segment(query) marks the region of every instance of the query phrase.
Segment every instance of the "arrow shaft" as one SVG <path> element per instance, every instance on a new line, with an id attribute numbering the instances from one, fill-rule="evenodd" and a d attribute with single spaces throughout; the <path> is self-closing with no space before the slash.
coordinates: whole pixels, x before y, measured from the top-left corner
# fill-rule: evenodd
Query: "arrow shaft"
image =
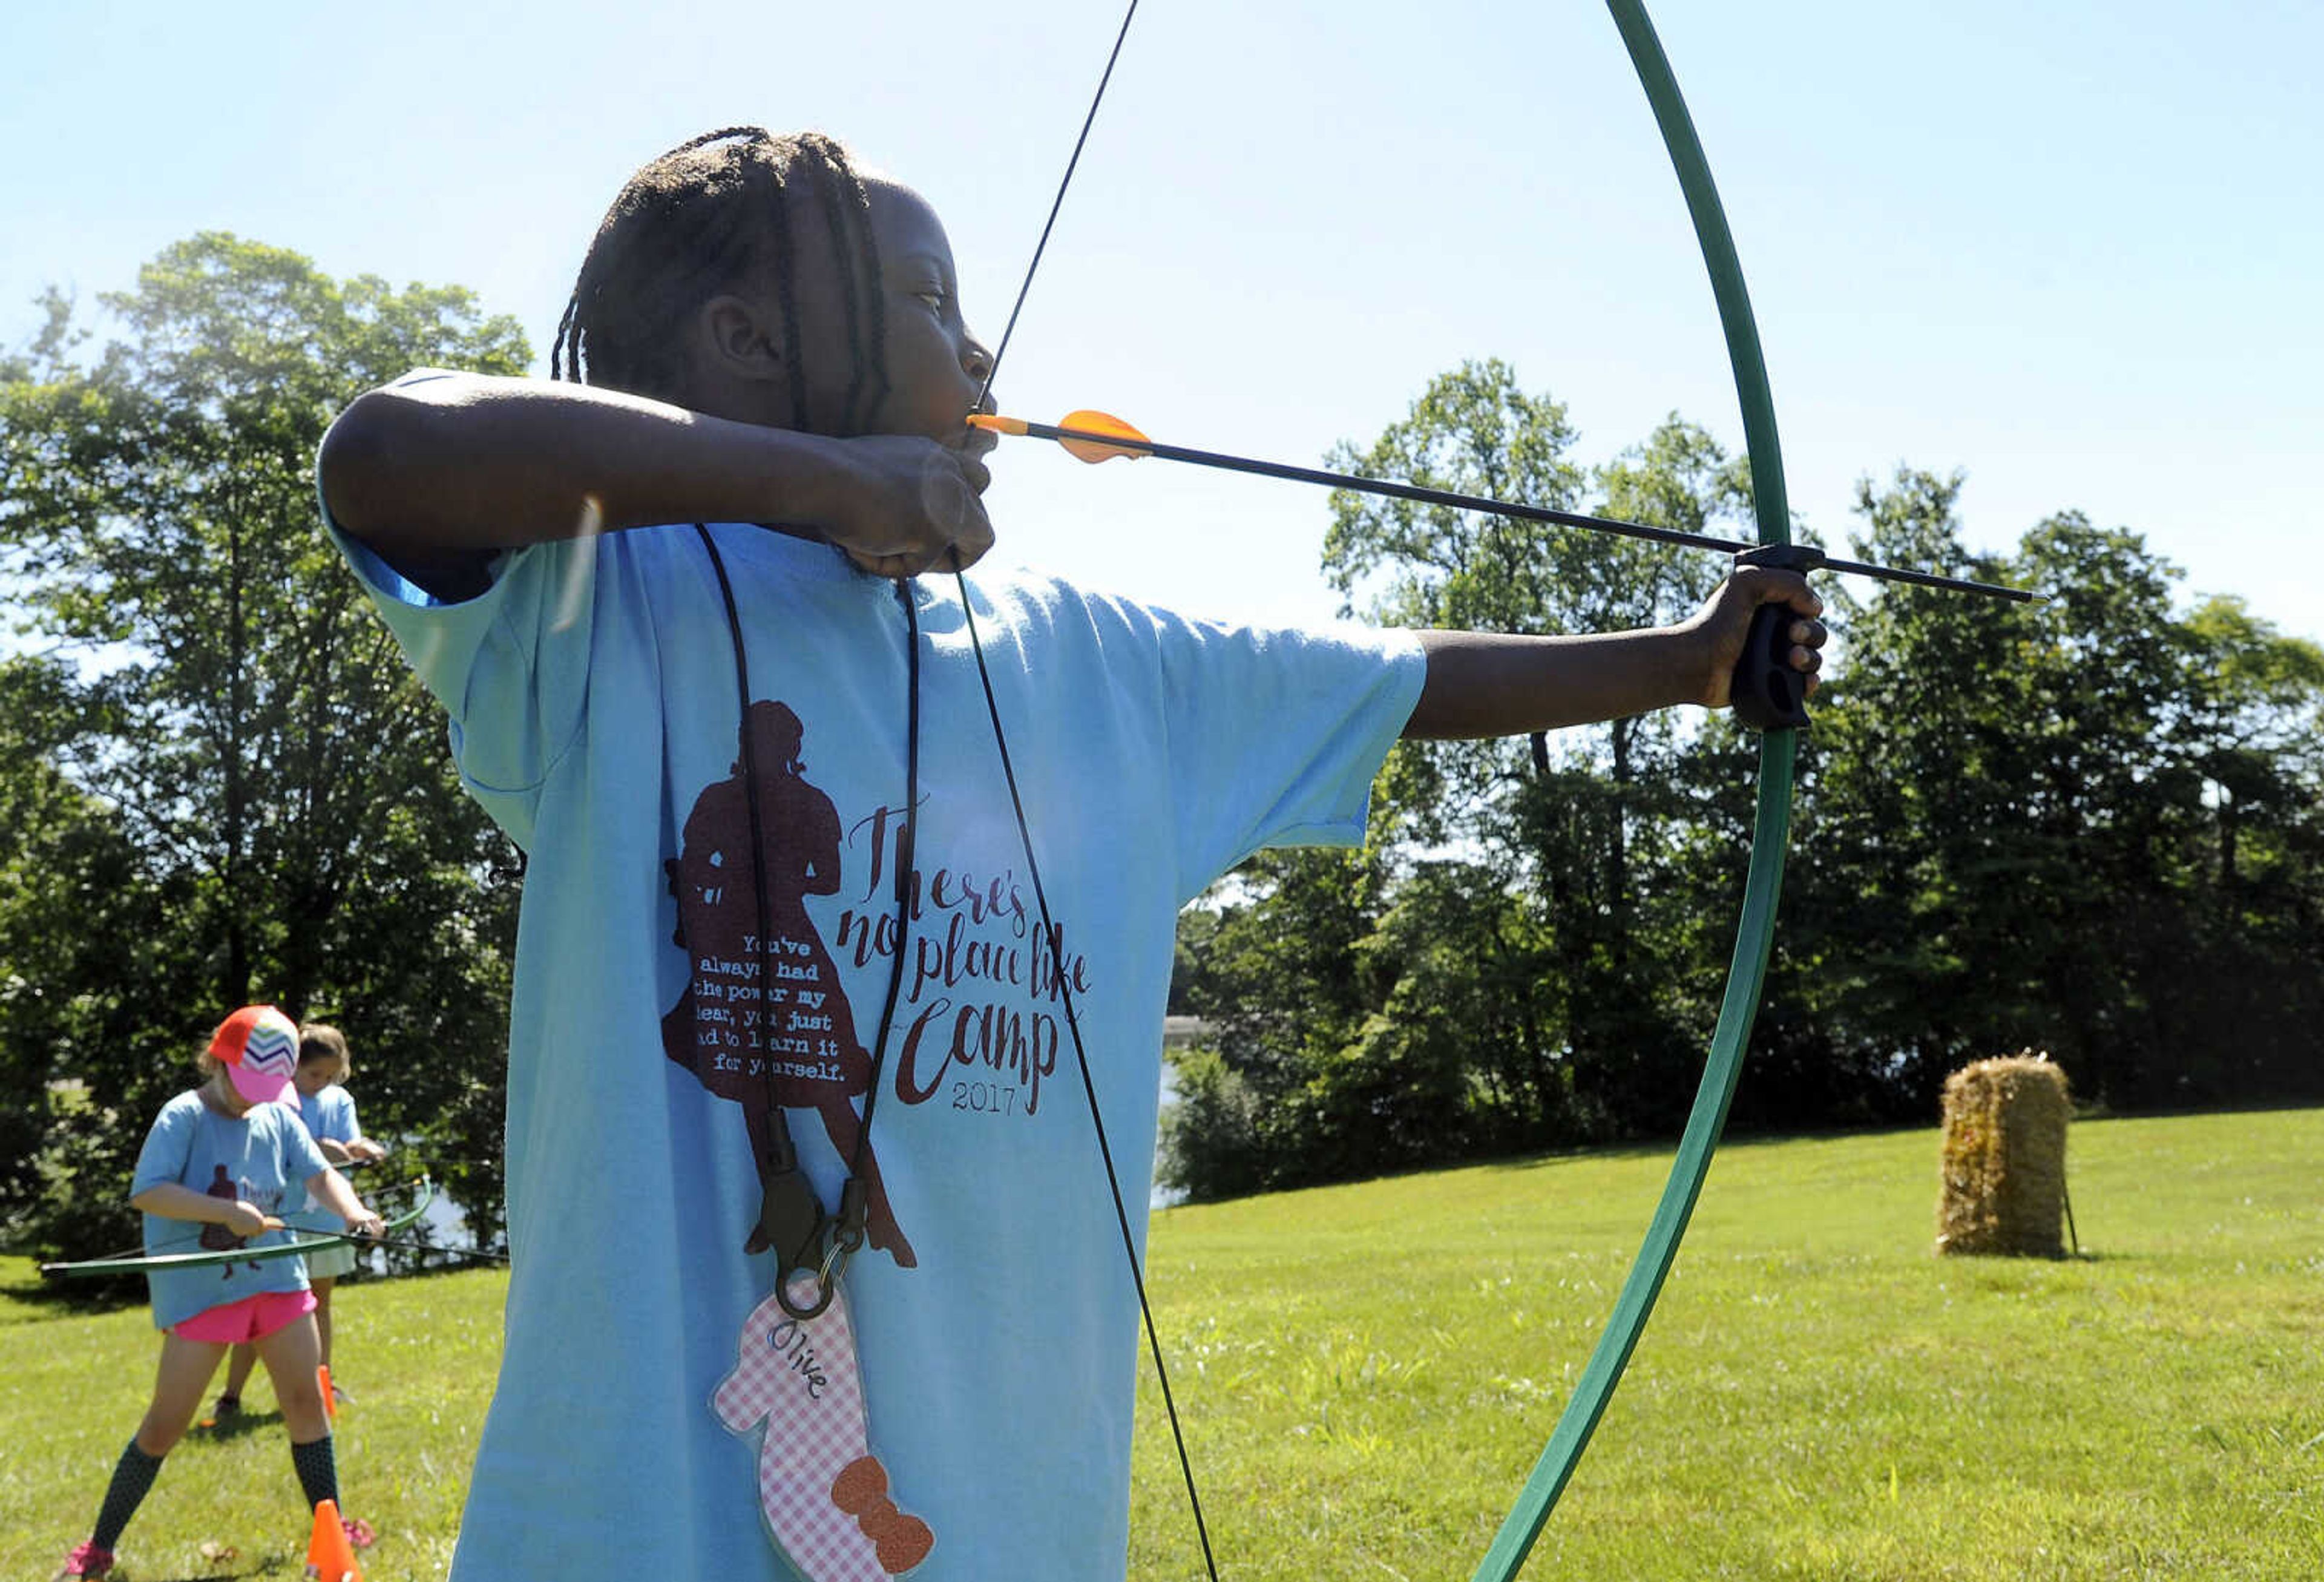
<path id="1" fill-rule="evenodd" d="M 1602 532 L 1659 544 L 1733 555 L 1759 547 L 1753 543 L 1386 480 L 1031 421 L 1022 421 L 1022 431 L 1029 437 L 1102 445 L 1122 453 L 1445 507 Z M 2038 596 L 2028 591 L 1998 584 L 1826 556 L 1823 569 L 1884 580 L 1978 593 L 2020 602 L 2034 602 Z"/>

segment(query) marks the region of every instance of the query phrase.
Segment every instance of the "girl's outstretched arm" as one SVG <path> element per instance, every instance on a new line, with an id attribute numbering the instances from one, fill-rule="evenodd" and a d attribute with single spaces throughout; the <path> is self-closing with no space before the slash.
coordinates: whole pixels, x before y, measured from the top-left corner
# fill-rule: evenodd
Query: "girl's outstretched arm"
<path id="1" fill-rule="evenodd" d="M 836 544 L 862 566 L 889 575 L 979 559 L 993 539 L 979 495 L 988 478 L 977 451 L 914 436 L 880 435 L 842 439 L 723 418 L 633 395 L 575 384 L 458 373 L 419 375 L 363 394 L 342 413 L 325 437 L 318 465 L 324 498 L 336 521 L 424 587 L 451 597 L 480 591 L 491 552 L 593 531 L 702 520 L 779 523 Z"/>
<path id="2" fill-rule="evenodd" d="M 1731 675 L 1743 652 L 1752 614 L 1762 602 L 1784 602 L 1794 611 L 1792 664 L 1813 680 L 1827 632 L 1817 619 L 1822 603 L 1796 573 L 1743 566 L 1691 619 L 1671 627 L 1578 637 L 1536 637 L 1433 630 L 1417 633 L 1428 658 L 1423 694 L 1402 733 L 1411 739 L 1480 738 L 1546 731 L 1615 719 L 1684 704 L 1727 707 Z"/>

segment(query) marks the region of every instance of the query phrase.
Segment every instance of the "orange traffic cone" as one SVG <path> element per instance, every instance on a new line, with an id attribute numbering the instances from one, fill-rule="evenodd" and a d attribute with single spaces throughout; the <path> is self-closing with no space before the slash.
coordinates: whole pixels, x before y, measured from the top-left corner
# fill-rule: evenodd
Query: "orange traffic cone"
<path id="1" fill-rule="evenodd" d="M 326 1499 L 317 1504 L 305 1573 L 306 1577 L 322 1582 L 362 1582 L 362 1577 L 335 1501 Z"/>
<path id="2" fill-rule="evenodd" d="M 335 1421 L 337 1413 L 337 1403 L 327 1364 L 318 1365 L 317 1374 L 318 1385 L 327 1414 L 327 1420 Z"/>

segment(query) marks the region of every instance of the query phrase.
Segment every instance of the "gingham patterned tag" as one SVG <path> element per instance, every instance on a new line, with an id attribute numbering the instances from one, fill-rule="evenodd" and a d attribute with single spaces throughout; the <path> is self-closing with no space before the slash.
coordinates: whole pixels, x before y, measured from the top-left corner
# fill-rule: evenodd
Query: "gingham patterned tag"
<path id="1" fill-rule="evenodd" d="M 743 1437 L 764 1424 L 758 1461 L 759 1498 L 763 1516 L 776 1547 L 807 1582 L 879 1582 L 918 1567 L 935 1541 L 925 1523 L 898 1511 L 889 1494 L 885 1470 L 868 1449 L 868 1426 L 847 1300 L 842 1287 L 823 1313 L 810 1320 L 794 1319 L 771 1293 L 752 1311 L 739 1337 L 737 1366 L 713 1393 L 712 1408 L 727 1430 Z M 815 1294 L 812 1276 L 800 1275 L 791 1288 L 794 1301 L 804 1306 Z"/>

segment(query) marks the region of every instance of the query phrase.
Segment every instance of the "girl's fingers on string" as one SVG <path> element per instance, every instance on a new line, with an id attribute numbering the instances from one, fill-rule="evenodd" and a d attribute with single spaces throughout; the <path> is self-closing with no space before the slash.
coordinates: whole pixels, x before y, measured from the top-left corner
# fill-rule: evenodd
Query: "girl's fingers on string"
<path id="1" fill-rule="evenodd" d="M 835 498 L 831 514 L 820 520 L 826 538 L 841 548 L 861 570 L 891 579 L 975 564 L 991 547 L 995 534 L 979 495 L 989 477 L 979 457 L 924 438 L 895 436 L 869 436 L 848 441 L 852 483 Z"/>
<path id="2" fill-rule="evenodd" d="M 994 533 L 980 496 L 986 474 L 980 460 L 951 451 L 940 451 L 940 460 L 924 474 L 922 501 L 924 514 L 931 529 L 942 538 L 917 570 L 964 569 L 980 560 L 993 544 Z"/>

